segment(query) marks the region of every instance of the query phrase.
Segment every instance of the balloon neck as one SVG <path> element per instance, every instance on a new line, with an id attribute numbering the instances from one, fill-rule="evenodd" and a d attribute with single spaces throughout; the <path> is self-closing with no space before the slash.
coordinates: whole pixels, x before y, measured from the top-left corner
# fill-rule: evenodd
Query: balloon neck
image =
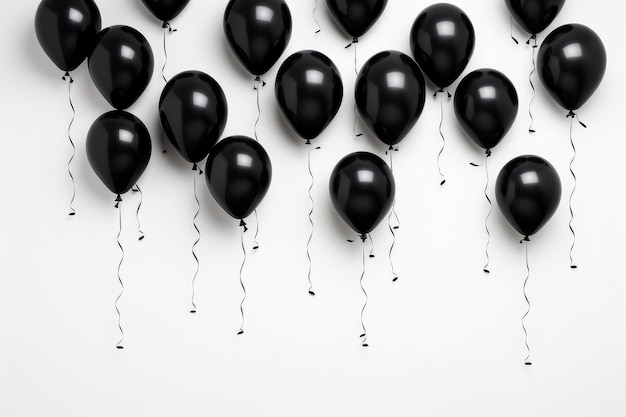
<path id="1" fill-rule="evenodd" d="M 530 242 L 530 239 L 528 235 L 526 235 L 521 241 L 520 239 L 520 243 L 526 242 Z"/>
<path id="2" fill-rule="evenodd" d="M 115 203 L 115 208 L 119 208 L 119 205 L 121 201 L 122 203 L 122 199 L 120 194 L 117 194 L 117 196 L 115 200 L 116 204 Z"/>
<path id="3" fill-rule="evenodd" d="M 75 82 L 74 81 L 69 72 L 70 71 L 66 71 L 64 75 L 62 76 L 62 80 L 65 81 L 66 81 L 68 78 L 70 83 L 71 83 Z"/>
<path id="4" fill-rule="evenodd" d="M 575 118 L 576 116 L 576 114 L 572 111 L 574 110 L 569 110 L 569 112 L 566 117 L 568 118 L 572 117 L 570 118 Z"/>
<path id="5" fill-rule="evenodd" d="M 363 233 L 364 234 L 362 234 L 359 236 L 362 241 L 365 242 L 367 239 L 367 235 Z"/>
<path id="6" fill-rule="evenodd" d="M 164 21 L 161 28 L 166 29 L 170 32 L 176 32 L 177 30 L 177 29 L 172 28 L 170 23 L 168 21 Z"/>
<path id="7" fill-rule="evenodd" d="M 492 154 L 492 153 L 491 149 L 486 149 L 485 153 L 486 157 L 490 157 Z"/>
<path id="8" fill-rule="evenodd" d="M 239 226 L 243 228 L 243 232 L 247 232 L 248 229 L 247 226 L 246 222 L 242 219 L 241 218 Z"/>
<path id="9" fill-rule="evenodd" d="M 199 167 L 197 164 L 198 163 L 194 163 L 192 167 L 192 171 L 199 171 L 199 175 L 202 175 L 203 173 L 203 172 Z"/>
<path id="10" fill-rule="evenodd" d="M 535 34 L 531 34 L 531 35 L 527 41 L 526 42 L 527 45 L 531 45 L 530 44 L 532 40 L 533 44 L 532 47 L 535 48 L 537 47 L 537 35 Z"/>
<path id="11" fill-rule="evenodd" d="M 350 43 L 345 46 L 345 49 L 349 48 L 354 44 L 358 43 L 358 39 L 355 35 Z"/>
<path id="12" fill-rule="evenodd" d="M 305 143 L 305 145 L 311 145 L 311 143 L 310 139 L 307 139 Z"/>
<path id="13" fill-rule="evenodd" d="M 266 83 L 259 75 L 257 75 L 254 80 L 257 84 L 257 86 L 255 86 L 255 89 L 257 89 L 259 85 L 263 87 L 267 84 Z"/>

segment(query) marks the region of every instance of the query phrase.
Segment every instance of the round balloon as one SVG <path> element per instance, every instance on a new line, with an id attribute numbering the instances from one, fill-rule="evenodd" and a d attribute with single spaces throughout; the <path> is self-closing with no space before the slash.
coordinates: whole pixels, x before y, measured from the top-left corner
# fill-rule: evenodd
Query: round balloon
<path id="1" fill-rule="evenodd" d="M 527 237 L 535 233 L 542 228 L 553 215 L 558 207 L 561 197 L 561 183 L 558 174 L 552 165 L 543 158 L 533 155 L 524 155 L 515 158 L 506 164 L 499 173 L 496 183 L 495 191 L 498 205 L 502 213 L 507 220 L 518 232 Z"/>
<path id="2" fill-rule="evenodd" d="M 325 55 L 317 51 L 309 50 L 303 50 L 293 54 L 284 61 L 277 74 L 275 86 L 275 94 L 280 110 L 291 126 L 299 135 L 308 142 L 318 136 L 330 123 L 338 112 L 343 96 L 343 85 L 339 71 L 333 62 Z"/>
<path id="3" fill-rule="evenodd" d="M 35 29 L 37 40 L 46 54 L 57 67 L 64 71 L 71 71 L 75 69 L 86 59 L 96 43 L 96 37 L 101 28 L 101 16 L 94 0 L 42 0 L 37 8 L 35 18 Z"/>
<path id="4" fill-rule="evenodd" d="M 456 6 L 446 3 L 438 3 L 427 7 L 416 18 L 412 26 L 410 34 L 410 46 L 415 59 L 426 76 L 439 88 L 445 88 L 454 82 L 460 75 L 466 67 L 473 53 L 475 42 L 475 34 L 473 26 L 465 12 Z"/>
<path id="5" fill-rule="evenodd" d="M 162 92 L 159 103 L 159 112 L 161 124 L 166 135 L 179 154 L 186 160 L 193 163 L 197 163 L 204 159 L 223 133 L 228 115 L 228 108 L 225 95 L 220 85 L 210 76 L 200 71 L 186 71 L 176 75 L 169 80 Z"/>
<path id="6" fill-rule="evenodd" d="M 370 130 L 384 143 L 390 146 L 397 144 L 405 137 L 415 124 L 422 112 L 425 101 L 425 83 L 424 78 L 417 64 L 407 55 L 398 51 L 383 51 L 373 56 L 364 63 L 357 77 L 355 91 L 355 98 L 358 111 L 363 120 Z"/>
<path id="7" fill-rule="evenodd" d="M 326 0 L 327 7 L 330 14 L 334 20 L 346 33 L 355 38 L 358 38 L 367 32 L 381 16 L 387 4 L 388 0 Z"/>
<path id="8" fill-rule="evenodd" d="M 592 30 L 586 26 L 579 24 L 568 24 L 559 27 L 549 34 L 540 47 L 537 59 L 538 74 L 544 86 L 552 98 L 564 109 L 572 111 L 581 107 L 593 94 L 600 84 L 605 74 L 607 57 L 605 48 L 599 36 Z"/>
<path id="9" fill-rule="evenodd" d="M 395 197 L 395 181 L 391 170 L 381 158 L 369 152 L 354 152 L 341 159 L 334 168 L 330 176 L 330 195 L 333 206 L 342 219 L 355 231 L 363 236 L 372 231 L 381 221 L 389 211 Z"/>
<path id="10" fill-rule="evenodd" d="M 143 3 L 154 16 L 158 19 L 164 22 L 167 22 L 175 18 L 186 6 L 189 2 L 189 0 L 142 0 Z"/>
<path id="11" fill-rule="evenodd" d="M 117 25 L 106 28 L 99 33 L 97 42 L 88 60 L 89 72 L 95 85 L 105 99 L 115 108 L 119 110 L 128 108 L 139 98 L 150 82 L 153 73 L 154 65 L 153 52 L 146 38 L 134 28 L 127 26 Z"/>
<path id="12" fill-rule="evenodd" d="M 151 140 L 148 130 L 140 119 L 125 111 L 114 110 L 101 115 L 91 126 L 88 132 L 86 140 L 86 148 L 89 164 L 100 179 L 110 191 L 116 194 L 123 194 L 136 184 L 147 166 L 151 155 Z"/>
<path id="13" fill-rule="evenodd" d="M 222 208 L 231 216 L 237 219 L 244 219 L 252 213 L 265 196 L 269 188 L 272 175 L 272 167 L 268 155 L 262 146 L 254 139 L 244 136 L 231 136 L 220 141 L 213 147 L 207 159 L 205 172 L 207 184 L 211 194 Z"/>
<path id="14" fill-rule="evenodd" d="M 489 150 L 497 145 L 503 138 L 514 123 L 518 110 L 518 96 L 515 88 L 511 81 L 502 73 L 494 69 L 485 68 L 473 71 L 464 77 L 460 82 L 456 90 L 454 100 L 454 108 L 457 120 L 467 135 L 479 146 L 484 149 Z"/>
<path id="15" fill-rule="evenodd" d="M 560 12 L 566 0 L 505 0 L 505 4 L 514 20 L 528 33 L 535 35 L 543 31 L 555 18 Z"/>
<path id="16" fill-rule="evenodd" d="M 223 26 L 227 42 L 231 50 L 244 67 L 253 75 L 259 76 L 267 72 L 275 63 L 284 51 L 291 37 L 292 25 L 292 20 L 289 8 L 284 0 L 230 0 L 226 8 L 223 20 Z"/>

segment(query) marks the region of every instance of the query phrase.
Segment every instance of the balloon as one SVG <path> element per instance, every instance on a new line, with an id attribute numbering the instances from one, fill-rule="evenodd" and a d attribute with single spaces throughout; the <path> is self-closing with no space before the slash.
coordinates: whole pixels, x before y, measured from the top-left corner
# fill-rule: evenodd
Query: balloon
<path id="1" fill-rule="evenodd" d="M 438 3 L 425 8 L 417 17 L 413 24 L 410 34 L 410 46 L 415 59 L 426 76 L 437 86 L 442 89 L 448 86 L 457 79 L 466 67 L 473 53 L 475 41 L 475 35 L 473 26 L 467 15 L 459 8 L 451 4 L 443 3 Z"/>
<path id="2" fill-rule="evenodd" d="M 417 64 L 406 54 L 396 51 L 383 51 L 373 56 L 364 63 L 357 77 L 355 91 L 355 98 L 358 111 L 366 125 L 370 128 L 383 143 L 391 146 L 401 141 L 408 133 L 415 124 L 422 112 L 425 101 L 425 83 L 424 78 Z"/>
<path id="3" fill-rule="evenodd" d="M 226 98 L 220 85 L 211 76 L 199 71 L 186 71 L 176 75 L 169 80 L 162 92 L 159 103 L 159 111 L 161 123 L 164 131 L 172 144 L 181 156 L 189 162 L 196 163 L 204 159 L 222 134 L 224 130 L 228 114 L 228 108 Z"/>
<path id="4" fill-rule="evenodd" d="M 251 74 L 259 76 L 267 72 L 274 64 L 285 50 L 291 36 L 292 22 L 290 11 L 284 0 L 230 0 L 226 8 L 223 21 L 225 34 L 227 42 L 232 51 L 240 62 Z"/>
<path id="5" fill-rule="evenodd" d="M 540 79 L 550 95 L 560 106 L 567 110 L 573 111 L 581 107 L 593 94 L 602 80 L 606 69 L 606 50 L 599 36 L 592 29 L 580 24 L 568 24 L 557 28 L 548 35 L 540 47 L 537 60 L 538 71 Z"/>
<path id="6" fill-rule="evenodd" d="M 56 66 L 63 71 L 71 71 L 75 69 L 88 57 L 96 42 L 97 35 L 101 28 L 101 15 L 93 0 L 42 0 L 38 6 L 35 17 L 35 26 L 36 36 L 43 50 Z"/>
<path id="7" fill-rule="evenodd" d="M 374 229 L 380 222 L 391 208 L 395 195 L 395 181 L 391 170 L 381 158 L 369 152 L 355 152 L 346 156 L 339 161 L 333 170 L 330 177 L 330 194 L 332 203 L 336 211 L 349 226 L 363 237 Z"/>
<path id="8" fill-rule="evenodd" d="M 311 50 L 304 50 L 295 53 L 286 59 L 279 69 L 276 79 L 275 88 L 275 93 L 280 110 L 294 130 L 310 144 L 310 140 L 316 138 L 330 123 L 338 112 L 343 96 L 343 86 L 340 74 L 334 63 L 325 55 L 319 52 Z"/>
<path id="9" fill-rule="evenodd" d="M 542 32 L 555 18 L 560 12 L 565 0 L 505 0 L 505 3 L 510 13 L 515 20 L 524 30 L 533 35 Z"/>
<path id="10" fill-rule="evenodd" d="M 186 6 L 189 2 L 189 0 L 142 0 L 143 3 L 150 11 L 156 18 L 164 22 L 167 22 L 175 18 Z"/>
<path id="11" fill-rule="evenodd" d="M 101 115 L 91 126 L 87 134 L 86 143 L 87 156 L 90 165 L 100 179 L 110 191 L 118 195 L 124 193 L 134 186 L 146 168 L 150 158 L 152 145 L 148 130 L 139 118 L 125 111 L 115 110 Z"/>
<path id="12" fill-rule="evenodd" d="M 554 214 L 559 204 L 561 196 L 561 184 L 558 174 L 552 165 L 541 157 L 533 155 L 524 155 L 515 158 L 506 164 L 499 173 L 496 183 L 496 193 L 497 203 L 505 218 L 518 232 L 527 237 L 537 232 Z"/>
<path id="13" fill-rule="evenodd" d="M 139 97 L 147 87 L 153 74 L 154 62 L 152 50 L 147 40 L 140 32 L 129 26 L 118 25 L 106 28 L 99 33 L 96 45 L 89 57 L 88 63 L 90 76 L 97 88 L 103 96 L 114 108 L 121 110 L 130 107 Z"/>
<path id="14" fill-rule="evenodd" d="M 213 147 L 207 159 L 205 173 L 208 187 L 211 193 L 220 206 L 231 216 L 237 219 L 243 219 L 251 214 L 262 200 L 268 191 L 272 174 L 272 167 L 268 155 L 262 146 L 255 140 L 245 136 L 231 136 L 220 141 Z"/>
<path id="15" fill-rule="evenodd" d="M 327 7 L 330 14 L 337 24 L 348 34 L 352 36 L 356 39 L 367 32 L 381 16 L 387 4 L 387 0 L 326 0 Z"/>
<path id="16" fill-rule="evenodd" d="M 488 151 L 499 143 L 512 126 L 518 112 L 518 96 L 515 88 L 511 81 L 502 73 L 494 69 L 485 68 L 473 71 L 463 78 L 456 89 L 454 100 L 454 108 L 457 120 L 468 136 L 479 146 Z"/>

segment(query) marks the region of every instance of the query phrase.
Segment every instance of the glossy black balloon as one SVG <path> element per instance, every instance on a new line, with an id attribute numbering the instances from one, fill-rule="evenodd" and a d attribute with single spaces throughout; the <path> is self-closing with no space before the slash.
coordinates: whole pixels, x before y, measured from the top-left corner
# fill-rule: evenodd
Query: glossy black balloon
<path id="1" fill-rule="evenodd" d="M 317 137 L 332 121 L 339 110 L 343 97 L 343 85 L 339 71 L 333 62 L 325 55 L 317 51 L 309 50 L 303 50 L 295 53 L 286 59 L 278 71 L 275 86 L 275 93 L 279 108 L 286 119 L 299 136 L 308 141 Z"/>
<path id="2" fill-rule="evenodd" d="M 356 79 L 355 98 L 358 111 L 361 117 L 370 130 L 384 143 L 391 146 L 401 141 L 414 126 L 423 110 L 425 101 L 425 83 L 424 78 L 417 64 L 407 55 L 398 51 L 384 51 L 376 54 L 364 63 Z"/>
<path id="3" fill-rule="evenodd" d="M 175 18 L 186 6 L 189 2 L 189 0 L 142 0 L 143 3 L 154 16 L 158 19 L 162 21 L 167 22 Z"/>
<path id="4" fill-rule="evenodd" d="M 558 207 L 561 197 L 561 183 L 558 174 L 553 166 L 543 158 L 533 155 L 524 155 L 515 158 L 506 164 L 499 173 L 496 183 L 495 192 L 498 206 L 506 219 L 517 231 L 526 237 L 532 235 L 542 228 L 553 215 Z"/>
<path id="5" fill-rule="evenodd" d="M 486 68 L 473 71 L 464 77 L 460 82 L 456 90 L 454 100 L 454 108 L 457 120 L 468 136 L 479 146 L 487 150 L 496 146 L 503 138 L 514 123 L 518 110 L 518 96 L 515 88 L 510 79 L 495 69 Z"/>
<path id="6" fill-rule="evenodd" d="M 546 37 L 539 50 L 537 60 L 538 75 L 544 86 L 552 98 L 563 108 L 571 111 L 580 108 L 593 94 L 600 84 L 605 74 L 607 58 L 605 48 L 599 36 L 592 30 L 586 26 L 579 24 L 567 24 L 554 30 Z"/>
<path id="7" fill-rule="evenodd" d="M 438 3 L 425 8 L 417 17 L 412 26 L 410 34 L 410 45 L 413 56 L 426 76 L 438 87 L 445 88 L 454 82 L 460 75 L 466 67 L 473 53 L 475 42 L 475 34 L 473 26 L 465 12 L 456 6 L 446 3 Z"/>
<path id="8" fill-rule="evenodd" d="M 333 206 L 342 219 L 354 230 L 359 234 L 364 235 L 372 231 L 382 220 L 389 211 L 395 197 L 395 180 L 389 167 L 380 157 L 368 152 L 354 152 L 341 159 L 334 168 L 330 176 L 330 195 Z"/>
<path id="9" fill-rule="evenodd" d="M 119 110 L 128 108 L 139 98 L 150 82 L 153 73 L 154 65 L 153 52 L 146 38 L 134 28 L 128 26 L 119 25 L 106 28 L 99 33 L 96 45 L 89 57 L 88 63 L 90 75 L 96 87 L 111 106 Z"/>
<path id="10" fill-rule="evenodd" d="M 348 34 L 356 38 L 361 36 L 367 32 L 381 16 L 387 4 L 388 0 L 326 0 L 328 10 L 331 16 L 338 25 Z"/>
<path id="11" fill-rule="evenodd" d="M 118 110 L 114 110 L 101 115 L 91 126 L 88 132 L 86 140 L 86 148 L 89 164 L 100 179 L 110 191 L 116 194 L 123 194 L 136 184 L 147 166 L 150 159 L 152 146 L 149 132 L 141 120 L 128 112 Z"/>
<path id="12" fill-rule="evenodd" d="M 35 19 L 35 30 L 38 41 L 46 54 L 58 68 L 64 71 L 71 71 L 75 69 L 88 57 L 96 42 L 96 37 L 101 28 L 101 16 L 94 0 L 42 0 L 37 8 Z"/>
<path id="13" fill-rule="evenodd" d="M 189 162 L 196 163 L 204 159 L 223 133 L 228 115 L 228 108 L 225 95 L 219 83 L 208 75 L 199 71 L 186 71 L 176 75 L 169 80 L 162 92 L 159 103 L 159 112 L 161 124 L 166 135 L 179 154 Z"/>
<path id="14" fill-rule="evenodd" d="M 531 34 L 536 34 L 542 32 L 555 18 L 561 10 L 566 0 L 505 0 L 505 3 L 511 15 L 518 24 L 526 31 Z"/>
<path id="15" fill-rule="evenodd" d="M 272 174 L 272 167 L 268 155 L 262 146 L 254 139 L 244 136 L 231 136 L 220 141 L 213 147 L 207 159 L 205 173 L 208 187 L 212 195 L 221 207 L 231 216 L 238 219 L 246 218 L 255 210 L 266 194 L 270 185 Z"/>
<path id="16" fill-rule="evenodd" d="M 223 21 L 223 26 L 227 42 L 231 50 L 241 63 L 251 74 L 259 76 L 265 73 L 275 64 L 286 48 L 291 36 L 292 26 L 292 20 L 290 10 L 284 0 L 230 0 L 226 8 Z"/>

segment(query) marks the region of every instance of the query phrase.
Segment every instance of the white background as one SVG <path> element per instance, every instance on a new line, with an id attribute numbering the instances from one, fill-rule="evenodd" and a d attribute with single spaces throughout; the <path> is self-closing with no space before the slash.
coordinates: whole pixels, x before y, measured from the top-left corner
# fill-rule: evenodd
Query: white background
<path id="1" fill-rule="evenodd" d="M 71 132 L 78 148 L 72 168 L 76 181 L 76 217 L 67 217 L 71 185 L 66 169 L 71 150 L 65 132 L 71 116 L 61 72 L 46 57 L 36 41 L 33 24 L 37 1 L 11 2 L 3 7 L 0 184 L 3 199 L 0 262 L 0 416 L 317 416 L 321 415 L 536 416 L 622 416 L 626 411 L 626 282 L 624 278 L 624 151 L 623 130 L 624 66 L 622 6 L 610 1 L 567 1 L 561 13 L 540 38 L 562 23 L 578 22 L 593 28 L 603 40 L 608 54 L 607 73 L 600 87 L 578 113 L 589 129 L 574 125 L 578 187 L 574 196 L 577 271 L 569 268 L 570 235 L 568 201 L 573 184 L 568 167 L 572 154 L 566 112 L 551 101 L 539 83 L 534 109 L 536 135 L 529 135 L 531 49 L 524 44 L 527 35 L 514 25 L 518 46 L 510 39 L 509 15 L 502 1 L 455 1 L 471 18 L 476 32 L 476 50 L 465 72 L 488 66 L 506 73 L 519 90 L 520 110 L 513 128 L 490 158 L 490 197 L 499 168 L 515 156 L 533 152 L 554 164 L 563 183 L 563 199 L 554 217 L 533 239 L 528 250 L 531 272 L 527 291 L 533 307 L 526 321 L 534 365 L 527 368 L 521 318 L 526 309 L 521 286 L 525 277 L 524 248 L 495 205 L 491 218 L 490 275 L 482 273 L 486 240 L 484 220 L 489 208 L 483 194 L 484 170 L 468 165 L 484 157 L 456 125 L 451 101 L 445 103 L 443 131 L 448 142 L 440 163 L 448 182 L 440 188 L 437 170 L 439 103 L 428 94 L 423 115 L 393 157 L 401 224 L 392 258 L 401 279 L 392 284 L 388 253 L 392 238 L 385 221 L 373 233 L 376 258 L 368 259 L 364 284 L 370 296 L 365 316 L 370 348 L 360 347 L 361 244 L 345 242 L 355 234 L 336 216 L 328 195 L 329 173 L 338 160 L 350 152 L 367 149 L 384 157 L 384 146 L 369 134 L 353 137 L 354 50 L 344 48 L 349 39 L 336 28 L 321 0 L 316 16 L 323 30 L 315 35 L 314 0 L 290 0 L 294 31 L 286 52 L 265 77 L 258 134 L 272 161 L 274 176 L 269 193 L 259 207 L 259 250 L 252 252 L 252 232 L 244 235 L 249 257 L 242 276 L 247 286 L 245 335 L 237 336 L 241 291 L 238 274 L 242 258 L 239 223 L 226 215 L 212 199 L 202 178 L 199 183 L 201 243 L 196 247 L 201 265 L 196 287 L 198 314 L 189 315 L 191 280 L 196 267 L 190 249 L 196 237 L 191 221 L 195 211 L 190 166 L 172 150 L 162 155 L 156 104 L 164 83 L 159 74 L 163 59 L 161 25 L 138 0 L 99 0 L 104 25 L 125 24 L 139 29 L 153 45 L 156 71 L 146 92 L 129 110 L 145 122 L 153 137 L 153 157 L 140 182 L 145 196 L 140 219 L 147 239 L 138 242 L 135 216 L 138 195 L 124 197 L 122 242 L 127 253 L 121 270 L 126 289 L 120 302 L 126 350 L 114 349 L 119 336 L 114 301 L 120 289 L 116 274 L 120 254 L 115 240 L 118 228 L 113 195 L 101 184 L 86 161 L 84 139 L 91 122 L 110 108 L 92 84 L 85 64 L 73 73 L 72 95 L 78 114 Z M 281 117 L 274 98 L 274 80 L 281 60 L 301 49 L 318 49 L 330 57 L 340 69 L 345 87 L 344 101 L 336 119 L 315 143 L 323 148 L 312 153 L 315 234 L 311 244 L 315 297 L 308 296 L 306 244 L 309 235 L 307 149 Z M 252 79 L 235 60 L 224 40 L 222 22 L 226 1 L 194 0 L 173 23 L 179 32 L 167 37 L 169 57 L 166 76 L 188 69 L 203 70 L 218 80 L 227 95 L 230 112 L 225 135 L 252 135 L 257 112 Z M 358 66 L 379 50 L 396 49 L 410 54 L 408 35 L 414 19 L 429 2 L 390 0 L 382 17 L 357 45 Z"/>

